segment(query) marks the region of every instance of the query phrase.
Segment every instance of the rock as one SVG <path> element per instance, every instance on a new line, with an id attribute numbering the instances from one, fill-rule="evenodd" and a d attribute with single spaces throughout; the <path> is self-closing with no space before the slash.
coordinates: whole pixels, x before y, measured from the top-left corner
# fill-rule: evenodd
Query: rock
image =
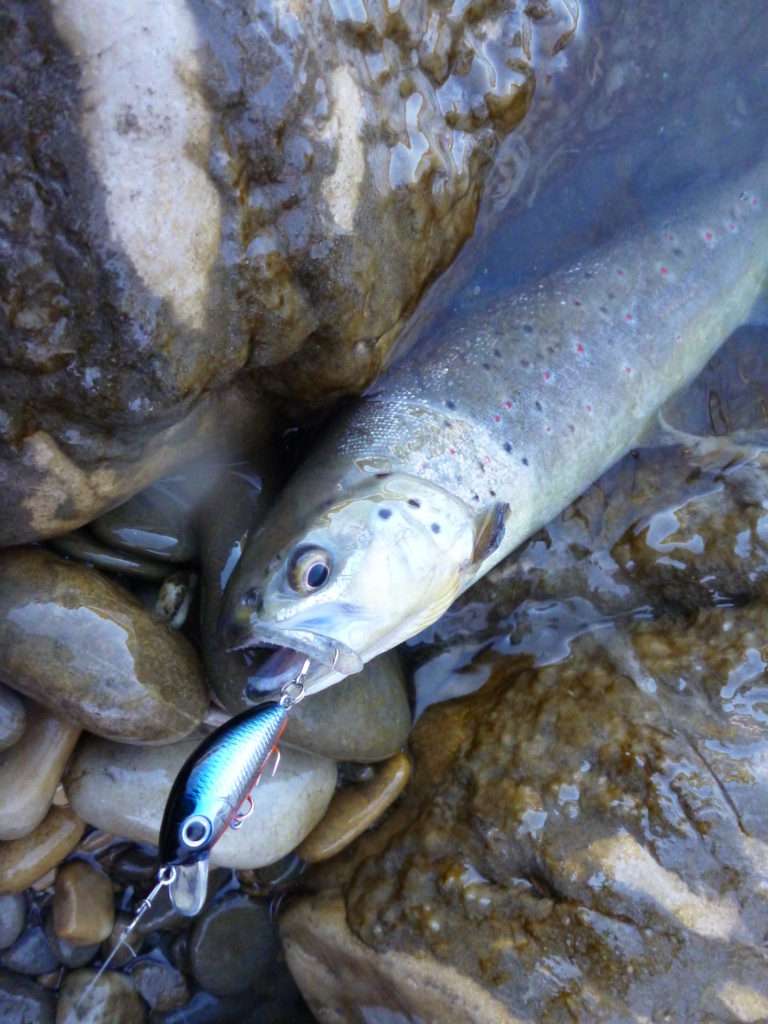
<path id="1" fill-rule="evenodd" d="M 380 765 L 373 780 L 362 784 L 347 786 L 336 793 L 324 817 L 311 833 L 305 838 L 296 851 L 299 857 L 309 863 L 325 860 L 337 854 L 378 820 L 404 789 L 411 774 L 411 763 L 405 754 L 400 753 Z"/>
<path id="2" fill-rule="evenodd" d="M 88 529 L 80 529 L 51 540 L 50 545 L 59 553 L 104 571 L 153 580 L 162 580 L 169 572 L 167 565 L 116 550 L 105 545 L 93 537 Z"/>
<path id="3" fill-rule="evenodd" d="M 4 950 L 13 944 L 22 932 L 26 920 L 27 906 L 25 896 L 20 893 L 0 893 L 0 950 Z"/>
<path id="4" fill-rule="evenodd" d="M 74 860 L 63 866 L 57 874 L 53 903 L 53 926 L 57 937 L 75 945 L 91 945 L 100 943 L 110 935 L 113 927 L 115 914 L 113 889 L 109 878 L 83 861 Z"/>
<path id="5" fill-rule="evenodd" d="M 21 974 L 36 976 L 45 974 L 54 970 L 59 966 L 59 962 L 47 939 L 43 927 L 39 925 L 34 925 L 27 928 L 20 936 L 12 946 L 0 953 L 0 966 Z"/>
<path id="6" fill-rule="evenodd" d="M 393 651 L 369 661 L 362 672 L 307 698 L 292 711 L 284 737 L 287 743 L 339 760 L 374 762 L 390 757 L 404 746 L 411 727 L 411 716 L 403 672 L 398 655 Z"/>
<path id="7" fill-rule="evenodd" d="M 150 1016 L 150 1024 L 229 1024 L 249 1021 L 254 1014 L 254 1000 L 250 993 L 227 997 L 217 997 L 207 992 L 198 991 L 184 1007 L 167 1011 L 154 1011 Z M 261 1021 L 260 1013 L 261 1007 L 257 1007 L 255 1019 Z"/>
<path id="8" fill-rule="evenodd" d="M 181 488 L 173 486 L 173 480 L 158 482 L 94 521 L 91 525 L 94 534 L 109 546 L 172 563 L 187 562 L 195 557 L 197 547 L 193 524 L 194 509 Z"/>
<path id="9" fill-rule="evenodd" d="M 145 1012 L 141 999 L 128 978 L 113 971 L 105 971 L 81 1003 L 83 994 L 96 976 L 96 970 L 84 968 L 67 974 L 60 990 L 56 1015 L 56 1024 L 82 1024 L 86 1019 L 89 1024 L 144 1024 Z"/>
<path id="10" fill-rule="evenodd" d="M 61 862 L 77 845 L 85 829 L 84 823 L 68 808 L 52 807 L 43 821 L 34 831 L 21 839 L 0 843 L 0 892 L 20 892 Z"/>
<path id="11" fill-rule="evenodd" d="M 410 1019 L 453 1021 L 560 1021 L 564 1004 L 574 1021 L 623 1020 L 640 1010 L 650 1020 L 758 1019 L 765 979 L 762 941 L 768 922 L 768 874 L 766 821 L 768 732 L 761 706 L 765 688 L 765 607 L 705 610 L 692 622 L 641 620 L 574 639 L 570 658 L 534 669 L 529 658 L 494 656 L 492 680 L 477 694 L 428 709 L 410 737 L 415 763 L 413 782 L 390 817 L 306 881 L 323 892 L 289 908 L 281 924 L 288 962 L 315 1014 L 324 1021 L 363 1021 L 367 1005 Z M 751 1007 L 752 1017 L 740 1017 L 736 1006 Z"/>
<path id="12" fill-rule="evenodd" d="M 189 954 L 192 973 L 201 987 L 219 996 L 233 995 L 251 989 L 260 990 L 266 985 L 274 965 L 277 946 L 277 932 L 266 903 L 256 903 L 243 896 L 234 896 L 211 905 L 196 921 L 190 939 Z"/>
<path id="13" fill-rule="evenodd" d="M 54 919 L 52 913 L 47 913 L 45 919 L 44 926 L 46 937 L 51 948 L 58 961 L 65 966 L 72 969 L 82 967 L 91 962 L 99 952 L 100 944 L 78 945 L 58 937 L 54 929 Z"/>
<path id="14" fill-rule="evenodd" d="M 104 960 L 111 955 L 119 945 L 132 922 L 134 913 L 118 912 L 115 916 L 115 920 L 111 934 L 101 945 L 101 955 Z M 110 964 L 115 970 L 123 967 L 134 959 L 141 951 L 144 945 L 144 938 L 137 927 L 128 937 L 128 942 L 121 945 Z"/>
<path id="15" fill-rule="evenodd" d="M 26 724 L 26 714 L 23 704 L 17 695 L 7 687 L 0 684 L 0 751 L 12 746 L 22 737 Z"/>
<path id="16" fill-rule="evenodd" d="M 67 761 L 75 746 L 80 733 L 79 727 L 62 721 L 41 707 L 30 703 L 28 710 L 28 725 L 24 735 L 15 746 L 0 754 L 0 840 L 20 839 L 34 830 L 45 817 L 50 807 Z"/>
<path id="17" fill-rule="evenodd" d="M 168 888 L 164 888 L 157 895 L 150 908 L 142 917 L 136 926 L 136 935 L 141 936 L 148 936 L 157 931 L 174 932 L 188 932 L 190 927 L 190 917 L 181 913 L 174 905 L 171 900 Z M 222 868 L 209 869 L 206 891 L 205 907 L 215 898 L 219 889 L 230 880 L 230 873 Z M 149 892 L 156 882 L 157 861 L 155 861 L 155 870 L 152 880 L 143 887 L 144 892 Z"/>
<path id="18" fill-rule="evenodd" d="M 143 958 L 133 962 L 128 971 L 133 985 L 148 1005 L 151 1011 L 163 1012 L 180 1008 L 188 1003 L 190 996 L 188 985 L 183 975 L 171 965 L 147 958 Z"/>
<path id="19" fill-rule="evenodd" d="M 29 979 L 9 971 L 0 970 L 0 1019 L 5 1024 L 54 1024 L 55 1014 L 55 999 L 53 994 Z"/>
<path id="20" fill-rule="evenodd" d="M 165 802 L 179 768 L 200 741 L 200 737 L 164 747 L 142 748 L 113 743 L 88 736 L 81 743 L 65 777 L 65 786 L 73 808 L 91 824 L 135 841 L 156 843 Z M 238 831 L 228 830 L 212 851 L 212 863 L 228 867 L 249 868 L 271 863 L 294 848 L 323 815 L 335 789 L 336 771 L 333 761 L 285 746 L 276 775 L 265 775 L 253 792 L 254 811 Z"/>
<path id="21" fill-rule="evenodd" d="M 152 608 L 152 612 L 156 620 L 167 624 L 169 628 L 180 629 L 184 626 L 195 595 L 197 581 L 197 577 L 194 573 L 184 572 L 177 572 L 166 578 L 159 589 Z"/>
<path id="22" fill-rule="evenodd" d="M 58 558 L 42 550 L 16 549 L 0 553 L 0 674 L 14 686 L 92 732 L 133 743 L 170 742 L 190 733 L 202 719 L 207 701 L 200 669 L 194 650 L 184 638 L 154 622 L 129 593 L 94 570 Z"/>

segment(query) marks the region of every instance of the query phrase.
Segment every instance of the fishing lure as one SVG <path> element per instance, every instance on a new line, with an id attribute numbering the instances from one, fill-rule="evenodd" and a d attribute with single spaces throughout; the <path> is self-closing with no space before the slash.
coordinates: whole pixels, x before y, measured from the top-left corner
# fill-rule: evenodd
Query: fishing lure
<path id="1" fill-rule="evenodd" d="M 80 1004 L 130 936 L 161 890 L 167 886 L 174 907 L 183 914 L 194 917 L 201 910 L 206 898 L 210 852 L 229 826 L 236 830 L 253 811 L 251 792 L 260 780 L 271 757 L 276 756 L 272 774 L 277 770 L 280 756 L 278 744 L 287 725 L 289 711 L 305 697 L 303 681 L 311 665 L 308 657 L 295 678 L 281 687 L 280 698 L 242 712 L 211 733 L 191 754 L 179 772 L 167 799 L 161 826 L 158 847 L 159 867 L 155 886 L 139 905 L 133 919 L 81 998 Z"/>

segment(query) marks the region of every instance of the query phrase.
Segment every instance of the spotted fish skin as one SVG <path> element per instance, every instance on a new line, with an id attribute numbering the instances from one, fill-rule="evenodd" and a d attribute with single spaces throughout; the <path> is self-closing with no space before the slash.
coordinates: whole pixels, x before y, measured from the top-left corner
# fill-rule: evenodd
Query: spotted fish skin
<path id="1" fill-rule="evenodd" d="M 336 422 L 289 483 L 263 527 L 250 538 L 226 593 L 223 618 L 232 633 L 257 643 L 260 621 L 288 629 L 293 621 L 343 639 L 367 660 L 424 628 L 459 594 L 565 507 L 637 441 L 660 406 L 700 371 L 717 347 L 746 319 L 764 284 L 768 267 L 768 163 L 762 161 L 740 178 L 675 196 L 674 210 L 647 226 L 637 226 L 573 263 L 455 319 L 440 335 L 424 339 L 376 383 L 375 390 Z M 327 547 L 338 570 L 323 595 L 291 596 L 285 566 L 306 541 Z M 504 509 L 503 529 L 492 546 L 476 545 L 468 557 L 461 517 L 477 531 L 498 509 Z M 357 494 L 371 486 L 381 477 L 379 512 L 349 512 Z M 430 529 L 457 540 L 429 555 Z M 404 549 L 416 551 L 415 569 L 409 580 L 400 566 Z M 396 579 L 380 549 L 388 544 L 399 573 Z M 317 690 L 342 678 L 333 671 L 311 686 Z M 366 544 L 374 552 L 366 563 L 352 551 Z M 257 614 L 248 613 L 248 590 L 260 608 Z M 419 602 L 405 599 L 418 589 Z"/>
<path id="2" fill-rule="evenodd" d="M 193 862 L 207 856 L 251 791 L 287 724 L 287 709 L 278 702 L 269 702 L 239 714 L 208 736 L 190 756 L 179 772 L 167 800 L 159 837 L 159 858 L 163 865 Z M 185 846 L 181 833 L 185 819 L 198 815 L 206 818 L 213 825 L 210 836 L 203 846 L 190 850 Z"/>

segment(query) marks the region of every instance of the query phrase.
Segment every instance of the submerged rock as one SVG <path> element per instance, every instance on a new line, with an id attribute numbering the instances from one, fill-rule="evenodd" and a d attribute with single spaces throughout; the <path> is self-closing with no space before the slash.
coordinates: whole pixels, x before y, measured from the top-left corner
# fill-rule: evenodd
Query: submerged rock
<path id="1" fill-rule="evenodd" d="M 277 931 L 266 903 L 256 903 L 245 897 L 237 895 L 213 905 L 196 921 L 190 939 L 189 950 L 191 970 L 200 987 L 220 996 L 233 995 L 253 988 L 260 995 L 267 986 L 275 963 L 277 947 Z"/>
<path id="2" fill-rule="evenodd" d="M 81 743 L 65 778 L 65 787 L 73 808 L 89 823 L 110 832 L 136 841 L 156 844 L 166 799 L 178 771 L 186 758 L 200 742 L 200 737 L 168 746 L 139 748 L 88 737 Z M 237 831 L 228 830 L 212 851 L 211 863 L 236 868 L 252 868 L 273 862 L 294 848 L 321 818 L 333 794 L 336 781 L 336 768 L 333 761 L 285 746 L 282 750 L 279 768 L 273 776 L 267 772 L 253 791 L 254 810 Z"/>
<path id="3" fill-rule="evenodd" d="M 0 553 L 0 676 L 64 717 L 97 734 L 133 743 L 172 742 L 190 733 L 200 723 L 207 704 L 200 665 L 193 649 L 184 638 L 154 622 L 129 593 L 94 570 L 35 549 L 16 549 Z"/>
<path id="4" fill-rule="evenodd" d="M 764 607 L 707 610 L 685 626 L 675 620 L 643 622 L 578 638 L 568 661 L 533 670 L 524 659 L 497 659 L 494 679 L 475 695 L 428 709 L 411 736 L 416 765 L 412 784 L 395 813 L 314 879 L 330 892 L 292 907 L 282 925 L 289 963 L 314 1011 L 329 1020 L 363 1021 L 363 1007 L 374 1005 L 409 1018 L 454 1021 L 561 1021 L 564 1008 L 575 1021 L 624 1021 L 638 1018 L 758 1020 L 765 1000 L 762 938 L 768 925 L 766 733 Z"/>
<path id="5" fill-rule="evenodd" d="M 16 839 L 25 836 L 38 826 L 48 811 L 67 761 L 75 746 L 80 733 L 79 727 L 64 722 L 37 705 L 29 705 L 27 713 L 29 722 L 25 734 L 14 747 L 0 754 L 0 840 Z"/>
<path id="6" fill-rule="evenodd" d="M 84 823 L 69 808 L 53 806 L 41 823 L 34 831 L 20 839 L 0 843 L 0 892 L 20 892 L 34 883 L 68 856 L 77 845 L 85 829 Z"/>
<path id="7" fill-rule="evenodd" d="M 23 733 L 26 725 L 26 715 L 23 703 L 12 690 L 0 684 L 0 751 L 12 746 L 19 740 Z"/>

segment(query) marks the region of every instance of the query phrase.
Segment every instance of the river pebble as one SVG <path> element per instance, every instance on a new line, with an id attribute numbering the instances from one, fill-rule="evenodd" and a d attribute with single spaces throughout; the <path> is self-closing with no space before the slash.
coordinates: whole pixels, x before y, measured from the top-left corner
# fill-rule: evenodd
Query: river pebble
<path id="1" fill-rule="evenodd" d="M 36 976 L 45 974 L 55 970 L 59 965 L 59 961 L 49 943 L 42 925 L 34 925 L 27 928 L 19 937 L 14 944 L 0 954 L 0 966 L 21 974 Z"/>
<path id="2" fill-rule="evenodd" d="M 165 803 L 172 784 L 180 767 L 200 741 L 200 737 L 164 747 L 136 747 L 113 743 L 94 737 L 85 737 L 78 749 L 65 776 L 65 787 L 74 810 L 91 824 L 110 832 L 136 841 L 156 844 Z M 322 817 L 334 792 L 336 781 L 336 768 L 333 761 L 285 746 L 282 750 L 280 765 L 274 776 L 266 773 L 253 791 L 254 811 L 237 831 L 229 829 L 212 851 L 211 863 L 234 868 L 259 867 L 277 860 L 295 847 Z"/>
<path id="3" fill-rule="evenodd" d="M 52 912 L 47 912 L 45 917 L 44 926 L 46 937 L 53 951 L 60 963 L 71 969 L 82 967 L 91 962 L 100 950 L 100 943 L 84 945 L 78 945 L 58 937 L 54 929 L 54 920 Z"/>
<path id="4" fill-rule="evenodd" d="M 116 913 L 114 925 L 110 934 L 101 945 L 101 955 L 104 960 L 111 955 L 119 945 L 134 918 L 134 914 L 123 911 Z M 124 966 L 133 959 L 142 950 L 145 940 L 137 926 L 128 937 L 128 942 L 123 944 L 119 949 L 111 962 L 111 966 L 116 969 Z"/>
<path id="5" fill-rule="evenodd" d="M 28 834 L 40 824 L 49 809 L 66 763 L 75 746 L 80 733 L 79 727 L 62 721 L 40 706 L 30 703 L 27 712 L 28 724 L 24 735 L 14 746 L 0 754 L 0 839 L 8 840 L 20 838 Z"/>
<path id="6" fill-rule="evenodd" d="M 5 1024 L 54 1024 L 55 1014 L 55 999 L 53 994 L 27 978 L 6 970 L 0 970 L 0 1020 Z"/>
<path id="7" fill-rule="evenodd" d="M 411 762 L 405 754 L 401 753 L 391 758 L 379 767 L 374 778 L 369 782 L 347 786 L 336 793 L 323 819 L 296 850 L 298 856 L 310 863 L 325 860 L 340 852 L 364 831 L 378 820 L 404 789 L 411 775 Z"/>
<path id="8" fill-rule="evenodd" d="M 5 949 L 12 945 L 22 932 L 26 920 L 27 908 L 26 898 L 20 893 L 0 893 L 0 950 Z"/>
<path id="9" fill-rule="evenodd" d="M 182 1007 L 189 1001 L 190 995 L 189 988 L 183 974 L 170 964 L 148 958 L 142 958 L 131 965 L 128 972 L 134 986 L 152 1011 L 164 1012 Z"/>
<path id="10" fill-rule="evenodd" d="M 74 860 L 64 865 L 57 874 L 53 902 L 53 913 L 54 931 L 59 938 L 76 945 L 90 945 L 101 942 L 110 935 L 114 922 L 114 896 L 112 884 L 106 875 L 80 860 Z"/>
<path id="11" fill-rule="evenodd" d="M 31 885 L 67 857 L 77 845 L 85 829 L 84 823 L 70 808 L 52 807 L 45 818 L 37 828 L 25 837 L 0 844 L 0 892 L 19 892 Z"/>
<path id="12" fill-rule="evenodd" d="M 368 663 L 362 672 L 307 698 L 292 711 L 285 734 L 285 742 L 337 760 L 373 762 L 388 758 L 403 747 L 411 727 L 411 716 L 403 671 L 397 653 L 389 652 Z"/>
<path id="13" fill-rule="evenodd" d="M 164 564 L 107 547 L 98 540 L 86 529 L 80 529 L 50 540 L 50 545 L 61 554 L 106 572 L 121 574 L 148 580 L 161 580 L 169 573 L 169 567 Z"/>
<path id="14" fill-rule="evenodd" d="M 91 523 L 91 528 L 95 535 L 110 546 L 141 554 L 168 562 L 187 562 L 196 556 L 196 541 L 192 520 L 192 509 L 189 501 L 180 490 L 165 480 L 146 489 Z"/>
<path id="15" fill-rule="evenodd" d="M 24 706 L 19 697 L 9 688 L 0 683 L 0 751 L 8 748 L 16 743 L 23 734 L 26 724 L 26 714 Z"/>
<path id="16" fill-rule="evenodd" d="M 247 989 L 266 985 L 274 964 L 277 945 L 277 934 L 266 903 L 254 902 L 243 896 L 234 896 L 213 905 L 199 917 L 195 924 L 190 938 L 189 953 L 192 972 L 196 980 L 204 989 L 221 996 L 237 994 Z"/>
<path id="17" fill-rule="evenodd" d="M 125 1024 L 143 1024 L 146 1016 L 141 999 L 128 978 L 114 971 L 106 971 L 93 986 L 84 1000 L 78 1005 L 85 991 L 96 976 L 96 970 L 85 968 L 69 973 L 65 978 L 60 991 L 56 1015 L 56 1024 Z"/>
<path id="18" fill-rule="evenodd" d="M 0 673 L 18 688 L 66 718 L 99 735 L 136 743 L 171 742 L 189 734 L 202 719 L 208 702 L 197 654 L 184 638 L 155 622 L 129 593 L 98 572 L 40 550 L 16 549 L 0 553 Z"/>

